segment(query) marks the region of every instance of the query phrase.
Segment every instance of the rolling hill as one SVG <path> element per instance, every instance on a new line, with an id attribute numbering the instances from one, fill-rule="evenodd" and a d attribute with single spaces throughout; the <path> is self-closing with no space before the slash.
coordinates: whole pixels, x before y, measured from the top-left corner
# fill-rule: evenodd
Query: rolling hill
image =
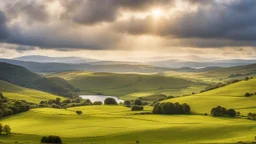
<path id="1" fill-rule="evenodd" d="M 256 112 L 256 108 L 255 110 L 256 105 L 255 103 L 256 99 L 256 95 L 254 95 L 250 97 L 245 97 L 246 92 L 254 94 L 256 91 L 255 86 L 256 88 L 256 79 L 251 79 L 247 81 L 243 81 L 232 84 L 213 90 L 201 93 L 194 95 L 182 97 L 180 97 L 168 100 L 166 101 L 185 103 L 189 104 L 192 108 L 192 111 L 199 113 L 209 113 L 213 107 L 215 107 L 219 105 L 228 108 L 233 108 L 239 111 L 241 111 L 242 114 L 247 115 L 248 111 L 255 112 Z"/>
<path id="2" fill-rule="evenodd" d="M 3 80 L 23 87 L 35 89 L 51 93 L 63 96 L 71 96 L 71 93 L 76 91 L 77 90 L 66 81 L 64 79 L 58 78 L 47 78 L 43 77 L 24 68 L 23 67 L 10 64 L 6 63 L 1 63 L 0 61 L 0 70 L 1 68 L 0 75 L 0 80 Z"/>
<path id="3" fill-rule="evenodd" d="M 9 83 L 5 81 L 0 80 L 0 92 L 2 92 L 4 96 L 5 96 L 11 99 L 20 100 L 25 100 L 29 102 L 36 103 L 38 103 L 43 100 L 56 99 L 58 97 L 62 99 L 64 99 L 64 98 L 59 96 L 44 92 L 32 89 L 30 89 L 22 87 Z"/>
<path id="4" fill-rule="evenodd" d="M 204 83 L 198 83 L 191 81 L 183 79 L 172 77 L 167 77 L 163 75 L 159 74 L 128 74 L 118 73 L 93 73 L 87 72 L 75 71 L 73 72 L 68 72 L 58 73 L 50 76 L 54 77 L 58 76 L 66 80 L 75 87 L 81 90 L 80 94 L 100 94 L 118 96 L 122 96 L 126 99 L 134 99 L 140 97 L 148 96 L 161 93 L 168 95 L 178 95 L 189 94 L 193 92 L 198 92 L 203 89 L 207 85 Z"/>
<path id="5" fill-rule="evenodd" d="M 0 142 L 5 143 L 39 144 L 42 137 L 43 136 L 51 134 L 61 136 L 63 143 L 74 144 L 88 143 L 107 144 L 132 144 L 137 142 L 148 144 L 189 143 L 235 143 L 239 141 L 253 141 L 255 136 L 255 121 L 251 121 L 246 119 L 232 118 L 222 118 L 198 115 L 175 115 L 171 116 L 165 115 L 137 115 L 128 108 L 123 106 L 85 106 L 83 107 L 79 107 L 64 109 L 57 109 L 47 108 L 33 109 L 27 112 L 8 117 L 0 121 L 1 123 L 10 125 L 12 129 L 13 134 L 7 137 L 1 137 Z M 82 110 L 84 114 L 82 115 L 78 115 L 74 112 L 77 110 Z M 145 111 L 152 110 L 148 106 Z"/>

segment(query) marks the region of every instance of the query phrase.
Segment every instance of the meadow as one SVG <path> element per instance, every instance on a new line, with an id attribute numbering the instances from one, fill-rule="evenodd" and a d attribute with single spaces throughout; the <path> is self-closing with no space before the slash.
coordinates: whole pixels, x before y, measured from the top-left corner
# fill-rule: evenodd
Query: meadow
<path id="1" fill-rule="evenodd" d="M 193 92 L 198 92 L 206 87 L 207 83 L 201 82 L 196 82 L 189 80 L 170 76 L 166 76 L 161 74 L 152 74 L 130 73 L 96 73 L 77 71 L 68 72 L 59 73 L 49 76 L 58 76 L 66 80 L 75 87 L 81 89 L 80 94 L 100 94 L 118 96 L 124 99 L 135 99 L 139 97 L 144 97 L 153 95 L 158 94 L 172 95 L 179 96 L 186 94 L 190 94 Z"/>
<path id="2" fill-rule="evenodd" d="M 12 143 L 16 142 L 20 143 L 33 144 L 39 143 L 42 136 L 51 134 L 61 136 L 64 142 L 70 144 L 92 143 L 97 144 L 111 144 L 115 143 L 120 144 L 134 144 L 137 140 L 141 143 L 164 143 L 220 143 L 227 142 L 250 141 L 254 140 L 256 125 L 254 121 L 240 118 L 218 118 L 210 116 L 196 115 L 174 115 L 170 116 L 164 115 L 135 115 L 136 112 L 131 112 L 129 108 L 122 106 L 85 106 L 81 107 L 70 108 L 66 110 L 60 109 L 43 108 L 30 110 L 30 111 L 6 118 L 0 121 L 2 123 L 9 124 L 12 128 L 13 134 L 10 136 L 2 136 L 0 142 L 8 143 Z M 83 114 L 78 116 L 75 112 L 77 110 L 82 110 Z M 152 107 L 146 107 L 146 111 L 150 111 Z"/>
<path id="3" fill-rule="evenodd" d="M 256 91 L 255 89 L 256 85 L 256 79 L 250 79 L 252 80 L 238 82 L 233 84 L 228 85 L 217 89 L 185 97 L 180 97 L 168 100 L 167 101 L 184 103 L 188 103 L 192 108 L 192 111 L 203 114 L 204 113 L 209 113 L 212 108 L 218 106 L 218 105 L 223 106 L 229 108 L 233 108 L 239 111 L 244 115 L 248 115 L 248 109 L 251 109 L 250 113 L 251 112 L 256 112 L 254 108 L 255 106 L 256 95 L 253 95 L 249 97 L 245 97 L 246 92 L 254 94 Z"/>
<path id="4" fill-rule="evenodd" d="M 179 95 L 196 93 L 188 96 L 182 96 L 166 100 L 164 102 L 168 101 L 173 102 L 186 103 L 190 105 L 192 113 L 185 115 L 174 115 L 138 114 L 141 112 L 135 112 L 126 107 L 121 105 L 115 106 L 108 106 L 104 105 L 98 106 L 83 106 L 64 109 L 42 108 L 38 108 L 1 119 L 0 123 L 11 125 L 12 130 L 12 134 L 8 136 L 0 136 L 0 143 L 6 143 L 39 144 L 42 137 L 49 135 L 57 135 L 61 137 L 64 143 L 69 144 L 134 144 L 138 141 L 143 144 L 196 143 L 236 143 L 240 141 L 253 142 L 255 137 L 256 125 L 255 121 L 245 118 L 250 111 L 256 113 L 255 99 L 256 100 L 255 90 L 256 84 L 256 79 L 245 80 L 206 92 L 198 93 L 209 83 L 214 83 L 218 81 L 217 79 L 209 80 L 212 78 L 196 80 L 195 73 L 187 78 L 174 75 L 170 73 L 160 74 L 97 73 L 77 72 L 67 72 L 55 74 L 49 76 L 58 76 L 66 80 L 75 87 L 81 89 L 81 94 L 95 94 L 99 93 L 109 95 L 118 96 L 123 99 L 136 99 L 140 97 L 150 96 L 154 94 Z M 0 81 L 0 89 L 7 98 L 20 100 L 25 99 L 28 101 L 37 103 L 42 100 L 53 99 L 60 96 L 54 95 L 44 92 L 21 87 L 4 81 Z M 226 117 L 214 117 L 210 115 L 211 109 L 219 105 L 228 108 L 233 108 L 241 113 L 241 117 L 232 118 Z M 152 106 L 145 106 L 143 112 L 151 112 L 153 108 Z M 81 115 L 76 114 L 76 110 L 80 110 L 84 113 Z M 246 92 L 254 94 L 249 97 L 245 97 Z M 205 74 L 202 78 L 207 76 Z"/>

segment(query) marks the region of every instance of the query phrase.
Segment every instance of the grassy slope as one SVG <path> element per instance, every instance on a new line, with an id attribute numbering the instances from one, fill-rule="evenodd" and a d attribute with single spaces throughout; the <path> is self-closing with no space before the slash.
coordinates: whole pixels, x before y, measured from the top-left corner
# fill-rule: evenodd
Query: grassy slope
<path id="1" fill-rule="evenodd" d="M 102 73 L 97 73 L 75 72 L 65 72 L 63 73 L 59 73 L 52 76 L 58 76 L 67 80 L 74 86 L 82 90 L 81 94 L 92 94 L 101 93 L 107 95 L 122 96 L 126 96 L 122 98 L 132 99 L 137 97 L 148 96 L 157 93 L 161 93 L 169 95 L 178 95 L 189 94 L 193 92 L 197 92 L 204 89 L 205 85 L 183 79 L 172 77 L 153 74 L 134 74 Z"/>
<path id="2" fill-rule="evenodd" d="M 3 95 L 11 99 L 24 100 L 31 102 L 38 103 L 42 100 L 54 99 L 60 96 L 58 96 L 48 93 L 32 89 L 30 89 L 18 86 L 4 81 L 0 80 L 0 91 L 3 92 Z M 63 97 L 59 97 L 62 99 L 63 99 Z"/>
<path id="3" fill-rule="evenodd" d="M 232 142 L 253 140 L 255 135 L 256 125 L 254 121 L 243 119 L 215 118 L 210 116 L 182 115 L 171 116 L 155 115 L 132 115 L 132 112 L 128 108 L 120 106 L 88 106 L 82 107 L 70 108 L 66 110 L 52 109 L 48 108 L 34 109 L 27 112 L 3 119 L 0 122 L 11 126 L 14 133 L 11 137 L 1 137 L 0 141 L 12 143 L 16 141 L 26 143 L 34 144 L 39 142 L 41 137 L 44 135 L 54 134 L 62 137 L 65 143 L 77 144 L 84 143 L 111 144 L 115 143 L 119 144 L 130 143 L 135 143 L 136 139 L 143 143 L 148 143 L 152 144 L 157 143 L 177 143 L 220 142 Z M 85 113 L 79 116 L 75 114 L 74 110 L 81 110 Z"/>
<path id="4" fill-rule="evenodd" d="M 256 92 L 256 79 L 252 79 L 248 81 L 243 81 L 233 84 L 220 88 L 206 92 L 190 96 L 184 97 L 175 98 L 167 101 L 185 103 L 189 103 L 187 104 L 191 105 L 193 111 L 203 113 L 209 113 L 211 109 L 212 108 L 219 105 L 224 106 L 228 108 L 234 108 L 240 110 L 245 115 L 246 115 L 249 108 L 252 108 L 256 106 L 255 102 L 256 100 L 256 96 L 248 97 L 244 96 L 246 92 L 252 93 Z M 252 112 L 256 112 L 256 109 L 252 109 Z M 241 110 L 243 109 L 247 109 L 247 110 Z"/>
<path id="5" fill-rule="evenodd" d="M 255 77 L 256 75 L 256 64 L 251 64 L 253 65 L 240 66 L 224 68 L 220 68 L 218 69 L 201 72 L 179 72 L 173 71 L 165 72 L 166 75 L 176 76 L 177 77 L 189 79 L 191 80 L 205 82 L 210 83 L 214 83 L 232 80 L 233 79 L 243 79 L 248 76 L 251 77 Z M 240 74 L 243 76 L 230 77 L 232 74 Z"/>

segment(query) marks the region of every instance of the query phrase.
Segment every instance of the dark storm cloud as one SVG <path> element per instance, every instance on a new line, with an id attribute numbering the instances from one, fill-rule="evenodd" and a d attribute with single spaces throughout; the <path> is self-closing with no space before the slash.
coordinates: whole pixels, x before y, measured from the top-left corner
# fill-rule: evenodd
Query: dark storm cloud
<path id="1" fill-rule="evenodd" d="M 142 35 L 156 35 L 168 40 L 179 39 L 179 46 L 204 47 L 242 46 L 256 46 L 256 21 L 255 17 L 256 13 L 256 0 L 234 0 L 230 1 L 210 0 L 36 0 L 19 0 L 6 3 L 3 9 L 4 13 L 0 12 L 0 41 L 8 43 L 27 46 L 32 48 L 37 47 L 51 49 L 65 50 L 78 49 L 110 49 L 119 45 L 126 34 L 135 36 Z M 172 9 L 175 5 L 174 1 L 187 2 L 198 9 L 192 11 L 188 9 L 180 11 L 176 16 L 169 15 L 169 18 L 159 18 L 156 21 L 153 16 L 149 15 L 145 18 L 132 18 L 128 20 L 119 21 L 118 18 L 123 12 L 149 12 L 155 8 Z M 57 1 L 63 6 L 63 12 L 61 12 L 60 17 L 52 17 L 46 7 Z M 105 25 L 98 25 L 101 23 L 108 23 Z M 19 48 L 20 51 L 28 49 Z"/>
<path id="2" fill-rule="evenodd" d="M 47 21 L 49 17 L 46 8 L 46 6 L 41 3 L 36 2 L 38 1 L 33 1 L 22 0 L 14 2 L 13 3 L 9 3 L 5 6 L 5 10 L 8 15 L 9 19 L 17 18 L 17 17 L 21 16 L 25 16 L 27 21 L 30 23 L 33 22 L 43 22 Z"/>
<path id="3" fill-rule="evenodd" d="M 5 41 L 7 39 L 8 35 L 8 29 L 6 25 L 6 18 L 3 12 L 1 10 L 0 12 L 0 42 Z"/>
<path id="4" fill-rule="evenodd" d="M 66 17 L 71 18 L 76 22 L 80 23 L 81 24 L 90 24 L 88 25 L 104 22 L 112 22 L 116 20 L 119 15 L 119 11 L 120 9 L 136 11 L 143 11 L 151 7 L 162 6 L 167 5 L 165 4 L 169 4 L 174 0 L 72 0 L 70 1 L 64 1 L 62 2 L 63 6 L 67 9 L 66 13 L 64 13 L 63 17 Z"/>
<path id="5" fill-rule="evenodd" d="M 202 4 L 197 11 L 191 12 L 185 12 L 181 15 L 174 19 L 163 19 L 156 24 L 154 19 L 150 16 L 144 19 L 132 19 L 129 21 L 125 21 L 117 23 L 112 27 L 120 32 L 124 32 L 132 34 L 153 34 L 163 36 L 171 36 L 181 38 L 199 38 L 204 39 L 208 38 L 213 39 L 225 39 L 243 41 L 252 41 L 256 40 L 256 0 L 238 0 L 227 3 L 221 3 L 217 2 L 211 3 L 210 7 L 205 7 Z"/>

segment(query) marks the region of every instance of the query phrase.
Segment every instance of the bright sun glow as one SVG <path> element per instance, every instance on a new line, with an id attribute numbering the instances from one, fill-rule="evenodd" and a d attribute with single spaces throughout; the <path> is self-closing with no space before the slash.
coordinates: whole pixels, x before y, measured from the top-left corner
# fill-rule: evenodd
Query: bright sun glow
<path id="1" fill-rule="evenodd" d="M 157 18 L 161 16 L 162 14 L 163 16 L 163 13 L 161 9 L 153 9 L 155 10 L 151 10 L 153 11 L 151 12 L 154 17 Z"/>

